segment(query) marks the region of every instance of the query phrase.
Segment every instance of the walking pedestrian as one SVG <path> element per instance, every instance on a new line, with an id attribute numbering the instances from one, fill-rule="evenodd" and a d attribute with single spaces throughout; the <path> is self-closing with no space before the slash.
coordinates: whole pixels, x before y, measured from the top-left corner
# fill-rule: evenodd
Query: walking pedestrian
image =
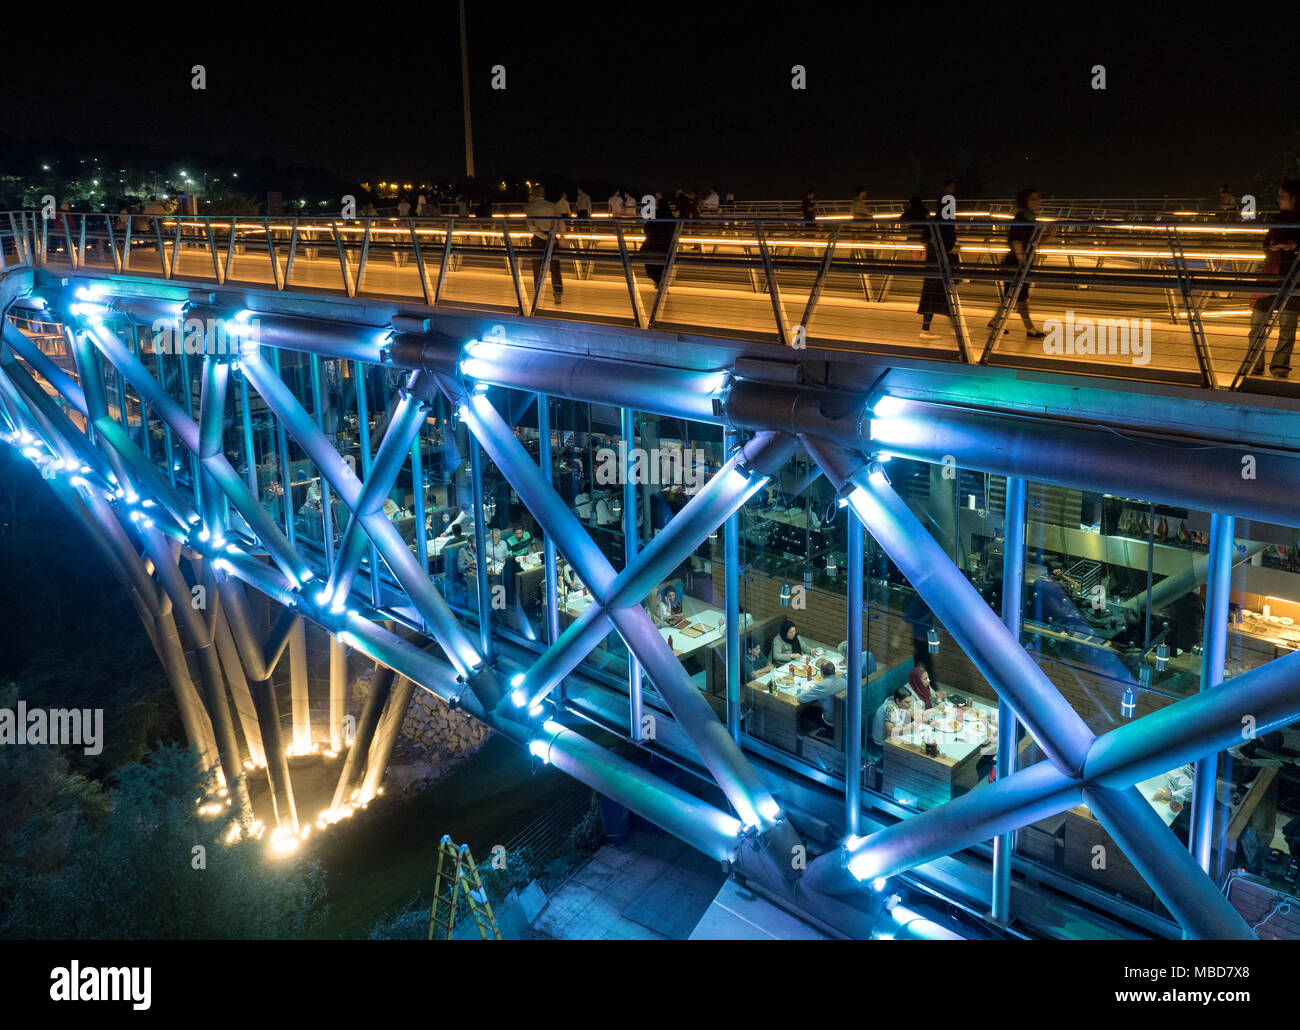
<path id="1" fill-rule="evenodd" d="M 1037 189 L 1027 187 L 1019 191 L 1016 202 L 1017 210 L 1008 231 L 1009 251 L 1001 265 L 1013 269 L 1021 267 L 1030 257 L 1028 250 L 1035 232 L 1034 224 L 1037 220 L 1037 213 L 1041 207 L 1041 195 Z M 1023 282 L 1013 302 L 1020 317 L 1028 338 L 1044 338 L 1046 333 L 1035 327 L 1028 307 L 1029 283 Z M 999 283 L 999 289 L 1005 301 L 1006 286 Z M 995 319 L 988 322 L 990 328 L 995 327 Z"/>
<path id="2" fill-rule="evenodd" d="M 575 200 L 575 207 L 578 218 L 587 219 L 591 218 L 592 206 L 592 202 L 591 198 L 582 187 L 578 187 Z"/>
<path id="3" fill-rule="evenodd" d="M 952 320 L 953 314 L 949 296 L 941 275 L 924 279 L 917 311 L 923 318 L 920 334 L 921 338 L 932 339 L 937 335 L 930 330 L 934 314 L 941 314 Z M 940 246 L 946 255 L 951 269 L 955 269 L 959 262 L 955 224 L 954 220 L 942 218 L 940 210 L 932 221 L 933 228 L 928 228 L 925 234 L 925 263 L 938 266 Z"/>
<path id="4" fill-rule="evenodd" d="M 1269 228 L 1263 243 L 1265 262 L 1262 270 L 1264 274 L 1277 275 L 1285 279 L 1300 258 L 1300 230 L 1295 223 L 1300 222 L 1300 178 L 1282 183 L 1277 194 L 1279 210 L 1271 219 L 1274 225 Z M 1300 306 L 1300 289 L 1294 289 L 1278 314 L 1278 342 L 1270 363 L 1272 377 L 1283 379 L 1288 377 Z M 1264 365 L 1265 341 L 1256 339 L 1268 317 L 1274 302 L 1273 295 L 1258 295 L 1253 298 L 1251 314 L 1251 342 L 1259 348 L 1259 355 L 1252 374 L 1263 375 Z"/>
<path id="5" fill-rule="evenodd" d="M 810 189 L 806 193 L 801 203 L 801 213 L 803 220 L 806 225 L 815 225 L 816 219 L 817 204 L 814 190 Z"/>

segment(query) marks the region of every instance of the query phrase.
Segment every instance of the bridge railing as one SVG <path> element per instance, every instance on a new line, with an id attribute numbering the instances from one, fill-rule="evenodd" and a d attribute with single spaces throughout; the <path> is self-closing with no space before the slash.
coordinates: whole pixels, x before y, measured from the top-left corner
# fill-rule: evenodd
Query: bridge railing
<path id="1" fill-rule="evenodd" d="M 1053 198 L 1043 200 L 1042 211 L 1044 215 L 1089 219 L 1127 219 L 1137 217 L 1184 219 L 1220 218 L 1223 213 L 1216 204 L 1197 198 Z M 714 219 L 749 218 L 803 221 L 801 200 L 737 200 L 712 212 L 702 212 L 702 217 Z M 1016 209 L 1015 198 L 958 200 L 959 217 L 985 217 L 1012 218 Z M 852 218 L 852 199 L 825 199 L 815 203 L 816 218 L 820 221 L 848 220 Z M 909 205 L 902 199 L 869 199 L 864 206 L 868 216 L 877 219 L 897 218 Z M 524 217 L 526 204 L 522 202 L 493 202 L 492 216 Z M 609 218 L 606 202 L 594 203 L 594 218 Z M 457 215 L 456 204 L 443 204 L 439 213 L 444 216 Z M 378 210 L 383 216 L 398 216 L 398 209 L 391 207 Z M 930 216 L 938 215 L 933 198 L 927 199 Z M 639 214 L 641 200 L 638 196 L 634 214 Z"/>
<path id="2" fill-rule="evenodd" d="M 1293 335 L 1299 298 L 1295 267 L 1263 271 L 1265 225 L 1249 222 L 1100 221 L 1049 216 L 1024 227 L 1028 262 L 1008 262 L 1010 221 L 981 214 L 947 223 L 868 219 L 797 224 L 739 217 L 700 220 L 460 218 L 364 219 L 76 214 L 43 219 L 27 211 L 0 215 L 3 260 L 52 269 L 391 299 L 437 308 L 454 307 L 757 340 L 798 348 L 872 352 L 1237 389 L 1275 388 L 1251 373 L 1262 364 L 1279 370 L 1290 364 L 1285 350 L 1269 352 L 1270 334 Z M 1022 326 L 1015 298 L 1027 292 L 1030 326 Z M 934 318 L 928 334 L 921 332 L 926 311 Z"/>

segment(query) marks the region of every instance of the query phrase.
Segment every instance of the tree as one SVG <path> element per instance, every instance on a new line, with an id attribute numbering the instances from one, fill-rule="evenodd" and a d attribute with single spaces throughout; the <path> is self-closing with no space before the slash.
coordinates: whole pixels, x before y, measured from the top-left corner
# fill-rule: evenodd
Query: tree
<path id="1" fill-rule="evenodd" d="M 1300 178 L 1300 130 L 1292 138 L 1279 163 L 1279 171 L 1258 173 L 1254 179 L 1254 193 L 1258 210 L 1271 210 L 1276 208 L 1276 199 L 1277 191 L 1282 182 Z"/>
<path id="2" fill-rule="evenodd" d="M 22 881 L 25 875 L 40 875 L 53 872 L 67 864 L 70 840 L 80 840 L 102 823 L 107 813 L 107 800 L 99 784 L 72 771 L 63 750 L 46 746 L 21 746 L 16 744 L 0 746 L 0 813 L 0 926 L 12 905 L 16 879 Z M 12 683 L 0 684 L 0 709 L 16 710 L 18 691 Z"/>
<path id="3" fill-rule="evenodd" d="M 69 835 L 63 865 L 49 873 L 28 865 L 15 872 L 10 885 L 10 908 L 3 935 L 20 938 L 91 939 L 273 939 L 297 936 L 323 918 L 325 911 L 324 873 L 318 862 L 270 858 L 265 843 L 244 836 L 229 845 L 224 841 L 233 821 L 228 814 L 211 819 L 200 814 L 195 800 L 215 799 L 213 774 L 202 774 L 194 748 L 158 746 L 144 761 L 119 768 L 102 829 L 98 833 L 88 819 L 77 820 Z"/>

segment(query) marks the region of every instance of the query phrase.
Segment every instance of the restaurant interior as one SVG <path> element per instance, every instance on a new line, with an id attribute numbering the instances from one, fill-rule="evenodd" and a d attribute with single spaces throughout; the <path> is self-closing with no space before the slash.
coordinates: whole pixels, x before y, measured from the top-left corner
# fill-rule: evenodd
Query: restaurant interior
<path id="1" fill-rule="evenodd" d="M 738 577 L 728 583 L 719 528 L 643 600 L 674 652 L 724 723 L 728 712 L 726 592 L 736 591 L 740 623 L 739 736 L 746 749 L 841 791 L 846 777 L 848 619 L 860 617 L 866 669 L 861 710 L 863 803 L 906 817 L 996 779 L 998 696 L 868 533 L 865 539 L 863 610 L 847 610 L 847 510 L 808 455 L 799 450 L 737 513 Z M 1099 734 L 1199 691 L 1210 513 L 1030 482 L 1025 516 L 1021 643 L 1091 729 Z M 544 556 L 546 537 L 501 473 L 440 397 L 432 405 L 384 508 L 450 605 L 473 623 L 486 600 L 494 632 L 540 653 L 553 631 Z M 664 529 L 726 460 L 722 427 L 496 388 L 491 398 L 538 464 L 548 451 L 551 482 L 616 570 Z M 1242 869 L 1293 892 L 1300 877 L 1300 730 L 1300 723 L 1218 754 L 1211 875 Z M 236 371 L 224 438 L 228 456 L 292 540 L 328 564 L 339 546 L 348 515 L 308 458 Z M 885 468 L 895 489 L 991 607 L 1001 613 L 1006 520 L 1004 479 L 998 475 L 893 458 Z M 1300 529 L 1237 519 L 1224 683 L 1300 646 Z M 277 371 L 364 480 L 406 374 L 401 370 L 270 349 Z M 1083 804 L 1016 832 L 1018 858 L 1157 912 L 1160 904 L 1118 848 L 1103 880 L 1090 859 L 1106 832 Z M 579 666 L 585 686 L 561 685 L 562 702 L 598 721 L 609 711 L 597 694 L 627 696 L 633 671 L 621 639 L 613 632 Z M 1185 766 L 1154 777 L 1138 787 L 1167 825 L 1186 839 L 1192 770 Z M 557 551 L 554 627 L 561 631 L 592 601 L 580 578 Z M 602 454 L 623 444 L 649 457 L 633 492 L 602 480 Z M 150 456 L 177 481 L 196 474 L 164 423 L 153 421 Z M 167 390 L 192 410 L 198 395 L 198 361 L 155 367 Z M 376 552 L 369 552 L 361 576 L 379 604 L 397 585 Z M 665 723 L 673 718 L 648 679 L 641 682 L 646 710 Z M 1045 759 L 1022 729 L 1017 748 L 1017 769 Z M 635 539 L 627 540 L 624 501 L 635 497 Z M 488 549 L 487 574 L 480 583 L 478 557 Z M 476 470 L 483 502 L 474 504 Z"/>

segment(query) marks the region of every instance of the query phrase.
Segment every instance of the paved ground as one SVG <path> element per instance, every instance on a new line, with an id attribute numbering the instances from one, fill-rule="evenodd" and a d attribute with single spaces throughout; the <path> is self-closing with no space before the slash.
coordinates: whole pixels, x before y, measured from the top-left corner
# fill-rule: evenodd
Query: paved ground
<path id="1" fill-rule="evenodd" d="M 667 939 L 794 940 L 826 939 L 823 935 L 725 876 L 720 865 L 659 831 L 636 831 L 624 845 L 605 845 L 553 894 L 531 928 L 534 937 L 573 940 L 663 940 Z"/>
<path id="2" fill-rule="evenodd" d="M 726 879 L 720 865 L 664 833 L 635 830 L 624 845 L 605 845 L 553 894 L 532 927 L 533 934 L 541 938 L 582 940 L 603 939 L 650 940 L 687 939 Z"/>

